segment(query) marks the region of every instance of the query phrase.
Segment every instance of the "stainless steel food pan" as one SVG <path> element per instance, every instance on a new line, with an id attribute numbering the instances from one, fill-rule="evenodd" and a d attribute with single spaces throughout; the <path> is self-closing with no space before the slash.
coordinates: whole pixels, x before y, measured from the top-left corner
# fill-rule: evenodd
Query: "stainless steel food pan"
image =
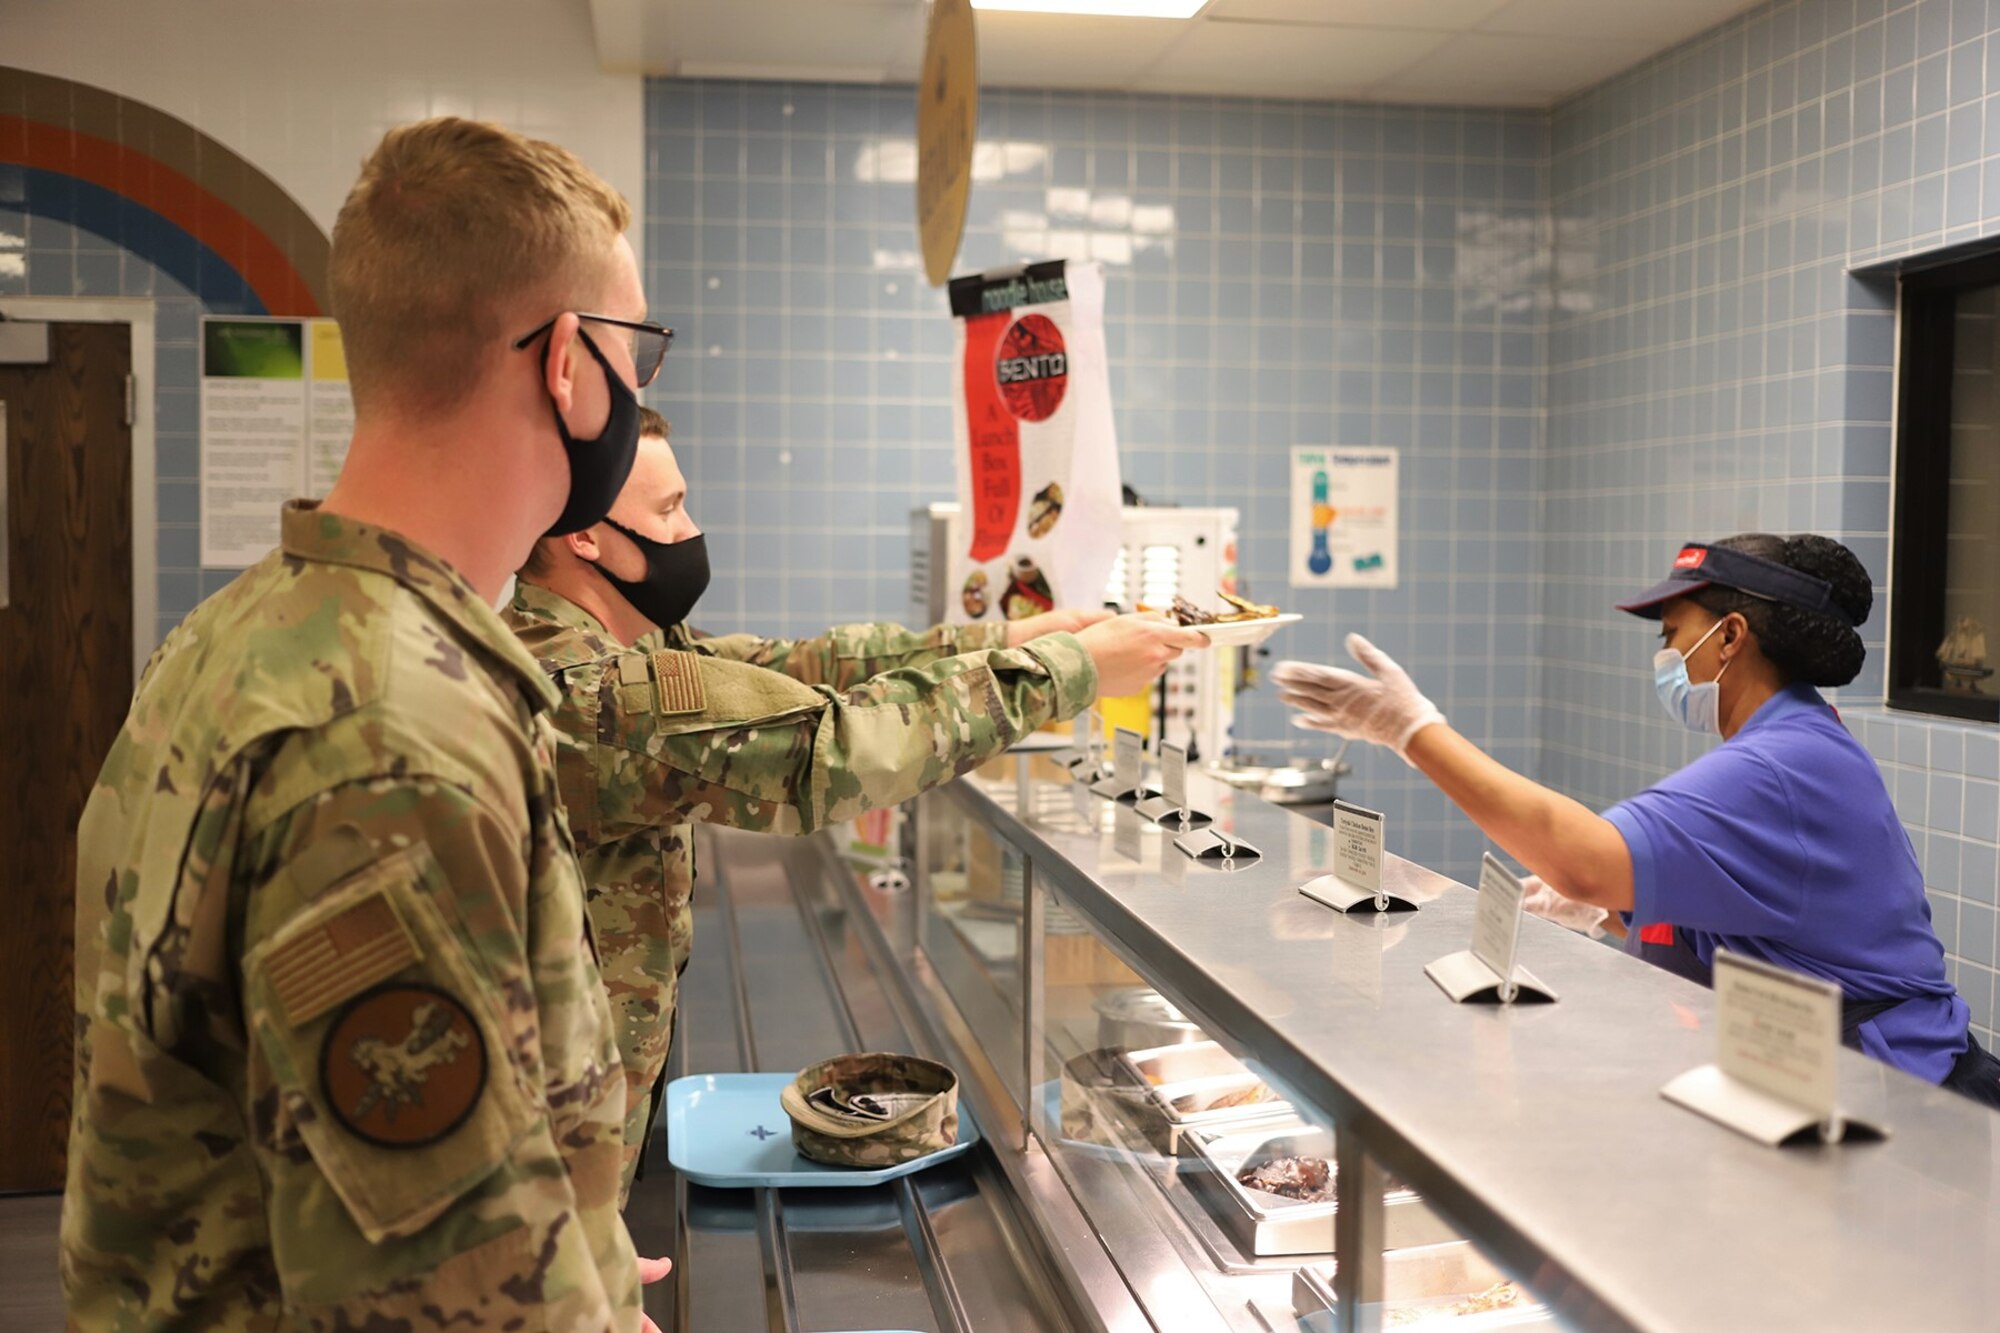
<path id="1" fill-rule="evenodd" d="M 1183 1175 L 1219 1222 L 1251 1257 L 1333 1253 L 1335 1205 L 1332 1200 L 1305 1202 L 1247 1188 L 1237 1178 L 1240 1172 L 1280 1157 L 1312 1157 L 1333 1161 L 1334 1137 L 1328 1130 L 1294 1121 L 1212 1134 L 1195 1129 L 1185 1137 Z M 1385 1248 L 1396 1249 L 1458 1239 L 1411 1191 L 1396 1186 L 1384 1194 Z"/>

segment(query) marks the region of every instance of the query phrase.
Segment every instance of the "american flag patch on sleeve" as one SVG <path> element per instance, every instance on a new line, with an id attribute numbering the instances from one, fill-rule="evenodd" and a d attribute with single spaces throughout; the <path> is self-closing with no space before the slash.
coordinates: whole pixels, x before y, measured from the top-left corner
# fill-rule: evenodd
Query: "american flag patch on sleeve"
<path id="1" fill-rule="evenodd" d="M 650 654 L 658 701 L 657 710 L 662 716 L 676 716 L 705 712 L 705 692 L 700 670 L 700 659 L 696 654 L 662 650 Z"/>
<path id="2" fill-rule="evenodd" d="M 419 948 L 384 893 L 376 892 L 281 944 L 271 953 L 264 969 L 288 1025 L 299 1027 L 361 990 L 388 977 L 421 958 Z"/>

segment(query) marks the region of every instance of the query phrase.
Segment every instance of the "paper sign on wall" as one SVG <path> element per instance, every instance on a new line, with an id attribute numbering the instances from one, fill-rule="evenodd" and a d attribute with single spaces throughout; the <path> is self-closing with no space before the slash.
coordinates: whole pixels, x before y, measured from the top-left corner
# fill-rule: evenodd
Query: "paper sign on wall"
<path id="1" fill-rule="evenodd" d="M 246 568 L 278 545 L 282 503 L 298 495 L 325 495 L 344 460 L 353 429 L 353 412 L 338 325 L 332 320 L 247 317 L 204 317 L 201 330 L 201 483 L 200 487 L 201 563 L 207 567 Z"/>
<path id="2" fill-rule="evenodd" d="M 322 319 L 308 322 L 309 349 L 309 383 L 307 443 L 309 472 L 305 494 L 320 498 L 330 492 L 344 462 L 354 427 L 354 411 L 343 344 L 337 322 Z"/>
<path id="3" fill-rule="evenodd" d="M 964 545 L 950 553 L 947 587 L 956 593 L 949 615 L 955 620 L 1019 619 L 1062 605 L 1099 605 L 1118 549 L 1122 495 L 1102 320 L 1105 283 L 1100 265 L 1051 261 L 952 279 L 949 298 L 958 329 L 958 352 L 953 369 L 958 497 L 965 520 Z"/>
<path id="4" fill-rule="evenodd" d="M 1393 588 L 1397 586 L 1399 521 L 1398 493 L 1399 453 L 1393 448 L 1355 447 L 1305 447 L 1292 450 L 1291 519 L 1289 582 L 1291 587 Z"/>

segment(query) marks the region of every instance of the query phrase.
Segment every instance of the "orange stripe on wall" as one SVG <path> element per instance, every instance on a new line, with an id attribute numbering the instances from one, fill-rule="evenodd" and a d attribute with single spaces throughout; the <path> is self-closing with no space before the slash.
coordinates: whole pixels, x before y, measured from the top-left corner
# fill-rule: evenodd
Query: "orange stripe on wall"
<path id="1" fill-rule="evenodd" d="M 141 205 L 189 233 L 233 267 L 273 316 L 314 316 L 322 313 L 308 286 L 283 250 L 236 208 L 181 173 L 139 151 L 102 138 L 16 116 L 0 115 L 0 145 L 18 145 L 18 151 L 0 158 L 18 158 L 18 165 L 81 178 Z"/>

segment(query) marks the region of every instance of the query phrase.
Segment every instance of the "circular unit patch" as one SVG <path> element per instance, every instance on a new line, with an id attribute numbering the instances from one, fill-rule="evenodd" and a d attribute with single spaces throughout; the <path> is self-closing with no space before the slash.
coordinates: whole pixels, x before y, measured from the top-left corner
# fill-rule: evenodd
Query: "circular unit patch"
<path id="1" fill-rule="evenodd" d="M 488 1056 L 481 1033 L 467 1008 L 451 994 L 423 984 L 393 983 L 368 990 L 347 1003 L 326 1033 L 320 1053 L 321 1086 L 333 1116 L 344 1128 L 366 1142 L 388 1149 L 418 1148 L 435 1143 L 456 1130 L 475 1109 L 485 1088 Z"/>
<path id="2" fill-rule="evenodd" d="M 996 377 L 1003 402 L 1015 418 L 1035 422 L 1044 421 L 1056 411 L 1065 396 L 1067 381 L 1067 355 L 1061 331 L 1048 316 L 1030 313 L 1013 322 L 1001 339 L 996 359 Z"/>

